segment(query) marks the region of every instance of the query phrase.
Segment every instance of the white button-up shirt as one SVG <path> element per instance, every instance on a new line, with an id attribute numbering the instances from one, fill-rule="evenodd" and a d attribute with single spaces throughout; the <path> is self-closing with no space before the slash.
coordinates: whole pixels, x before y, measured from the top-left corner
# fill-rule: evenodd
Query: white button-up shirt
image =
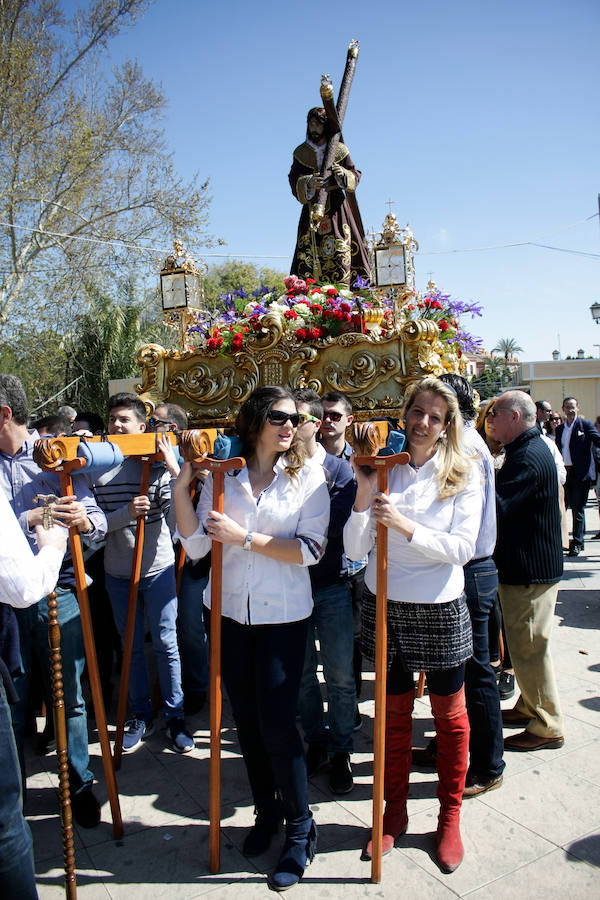
<path id="1" fill-rule="evenodd" d="M 274 466 L 275 478 L 257 499 L 253 496 L 247 468 L 224 476 L 224 513 L 237 522 L 248 532 L 264 534 L 278 538 L 301 539 L 302 564 L 293 564 L 248 551 L 237 545 L 223 544 L 222 614 L 242 624 L 272 624 L 299 621 L 310 616 L 313 606 L 311 585 L 307 566 L 316 564 L 322 556 L 329 522 L 330 501 L 323 468 L 314 464 L 306 465 L 291 479 L 285 472 L 285 461 L 281 457 Z M 199 525 L 195 533 L 186 539 L 177 534 L 190 559 L 202 558 L 211 548 L 211 540 L 205 532 L 208 514 L 212 508 L 213 481 L 210 473 L 203 487 L 197 509 Z M 206 605 L 210 608 L 211 584 L 210 579 L 204 595 Z"/>
<path id="2" fill-rule="evenodd" d="M 28 607 L 55 589 L 64 554 L 55 547 L 45 546 L 35 556 L 2 489 L 0 489 L 0 587 L 2 601 L 14 607 Z"/>
<path id="3" fill-rule="evenodd" d="M 400 512 L 417 524 L 410 541 L 396 529 L 388 529 L 388 575 L 387 598 L 392 601 L 427 603 L 444 603 L 456 599 L 464 589 L 463 566 L 473 557 L 480 526 L 482 504 L 479 474 L 473 462 L 471 477 L 465 488 L 455 495 L 445 500 L 438 500 L 438 463 L 436 454 L 416 471 L 409 465 L 399 465 L 391 470 L 389 478 L 389 495 L 392 502 Z M 362 557 L 375 546 L 376 523 L 369 510 L 361 512 L 353 511 L 344 529 L 345 552 L 352 558 Z M 365 576 L 365 583 L 372 592 L 376 593 L 376 553 L 370 553 Z"/>

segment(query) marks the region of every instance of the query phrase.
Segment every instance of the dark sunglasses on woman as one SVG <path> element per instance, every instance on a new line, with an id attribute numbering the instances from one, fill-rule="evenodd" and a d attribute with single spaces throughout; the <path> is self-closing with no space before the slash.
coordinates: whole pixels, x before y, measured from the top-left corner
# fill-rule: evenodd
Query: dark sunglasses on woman
<path id="1" fill-rule="evenodd" d="M 267 420 L 271 425 L 280 426 L 285 424 L 289 419 L 289 421 L 293 428 L 297 428 L 300 421 L 300 415 L 297 413 L 291 414 L 282 410 L 272 409 L 267 413 Z"/>

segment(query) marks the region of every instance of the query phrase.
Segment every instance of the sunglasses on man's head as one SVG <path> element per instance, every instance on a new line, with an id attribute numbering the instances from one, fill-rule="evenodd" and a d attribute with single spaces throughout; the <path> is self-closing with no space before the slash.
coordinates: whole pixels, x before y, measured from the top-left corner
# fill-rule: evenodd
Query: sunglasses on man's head
<path id="1" fill-rule="evenodd" d="M 329 419 L 333 422 L 336 423 L 340 421 L 342 417 L 343 413 L 335 411 L 324 411 L 323 416 L 323 420 Z"/>
<path id="2" fill-rule="evenodd" d="M 267 420 L 271 425 L 280 426 L 285 424 L 289 420 L 293 428 L 297 428 L 300 421 L 300 415 L 296 413 L 291 414 L 282 410 L 272 409 L 267 414 Z"/>

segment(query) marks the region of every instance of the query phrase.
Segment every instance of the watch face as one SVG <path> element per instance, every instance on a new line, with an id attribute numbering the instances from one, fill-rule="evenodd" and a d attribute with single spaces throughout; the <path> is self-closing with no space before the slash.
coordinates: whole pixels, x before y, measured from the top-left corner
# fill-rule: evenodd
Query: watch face
<path id="1" fill-rule="evenodd" d="M 182 274 L 174 274 L 172 275 L 163 275 L 161 283 L 162 293 L 163 309 L 173 309 L 187 307 L 185 283 L 185 276 Z"/>
<path id="2" fill-rule="evenodd" d="M 392 248 L 375 251 L 376 265 L 376 282 L 378 286 L 382 286 L 400 284 L 406 284 L 406 279 L 403 248 L 399 247 L 392 247 Z"/>

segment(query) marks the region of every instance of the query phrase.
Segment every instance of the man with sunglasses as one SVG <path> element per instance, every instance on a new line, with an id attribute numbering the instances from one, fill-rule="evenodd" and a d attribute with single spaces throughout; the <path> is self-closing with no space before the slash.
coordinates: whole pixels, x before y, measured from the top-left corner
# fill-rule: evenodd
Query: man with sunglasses
<path id="1" fill-rule="evenodd" d="M 328 454 L 349 460 L 353 450 L 346 438 L 346 430 L 353 423 L 352 404 L 349 398 L 340 391 L 331 390 L 322 397 L 323 415 L 320 432 L 320 440 Z M 359 560 L 348 559 L 348 581 L 351 594 L 354 625 L 354 640 L 353 663 L 357 703 L 355 714 L 354 730 L 359 730 L 362 724 L 358 703 L 362 687 L 362 653 L 360 645 L 362 601 L 367 558 Z"/>
<path id="2" fill-rule="evenodd" d="M 352 602 L 348 584 L 346 559 L 343 548 L 343 528 L 350 515 L 356 490 L 352 469 L 346 460 L 327 453 L 317 439 L 323 416 L 323 408 L 318 393 L 308 388 L 293 392 L 300 417 L 297 435 L 304 443 L 310 464 L 323 467 L 328 485 L 331 507 L 326 549 L 320 562 L 310 569 L 314 605 L 307 640 L 306 653 L 299 698 L 299 708 L 307 746 L 307 769 L 309 778 L 331 759 L 329 786 L 334 794 L 345 794 L 353 789 L 353 779 L 350 761 L 353 745 L 356 699 L 353 669 L 353 630 Z M 328 699 L 328 722 L 326 726 L 320 686 L 317 677 L 317 654 L 314 636 L 318 636 Z"/>
<path id="3" fill-rule="evenodd" d="M 183 567 L 178 595 L 177 632 L 180 651 L 185 714 L 191 716 L 200 712 L 205 706 L 209 680 L 208 643 L 203 614 L 203 593 L 208 581 L 211 557 L 210 551 L 204 558 L 193 561 L 187 558 Z M 158 405 L 148 420 L 148 430 L 161 434 L 169 432 L 177 434 L 188 428 L 188 417 L 186 411 L 176 403 Z M 161 449 L 173 478 L 179 473 L 179 456 L 172 446 L 167 447 L 163 445 Z M 200 477 L 196 497 L 197 502 L 206 472 Z M 175 545 L 176 559 L 179 551 L 178 541 Z"/>

